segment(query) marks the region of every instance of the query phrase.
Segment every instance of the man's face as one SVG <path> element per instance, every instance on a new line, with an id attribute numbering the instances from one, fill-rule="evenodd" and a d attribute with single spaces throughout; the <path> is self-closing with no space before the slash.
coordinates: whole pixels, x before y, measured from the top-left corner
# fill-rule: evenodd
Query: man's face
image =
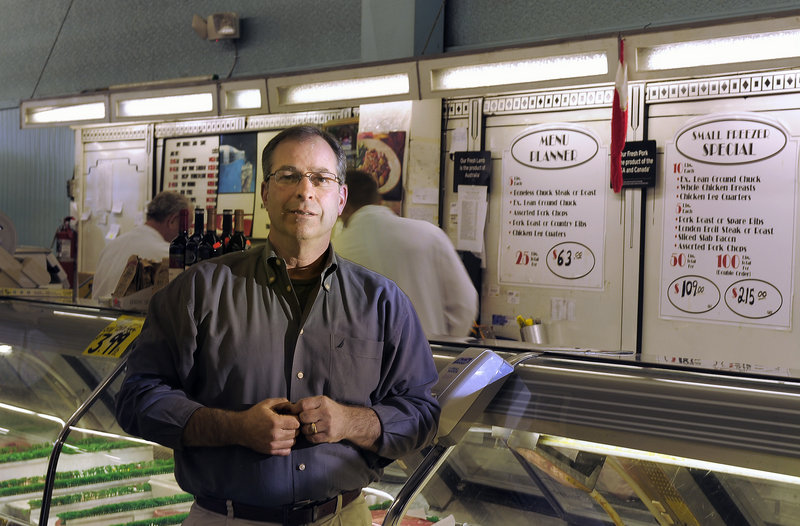
<path id="1" fill-rule="evenodd" d="M 345 204 L 347 195 L 347 186 L 337 185 L 331 188 L 314 187 L 308 177 L 304 177 L 295 185 L 286 186 L 278 184 L 272 176 L 268 181 L 262 183 L 261 192 L 263 202 L 270 218 L 270 240 L 285 247 L 287 243 L 298 243 L 302 246 L 318 242 L 322 251 L 327 247 L 332 229 Z M 311 171 L 337 173 L 337 158 L 328 144 L 321 137 L 313 137 L 302 140 L 284 140 L 274 149 L 270 170 L 289 169 L 304 173 Z"/>

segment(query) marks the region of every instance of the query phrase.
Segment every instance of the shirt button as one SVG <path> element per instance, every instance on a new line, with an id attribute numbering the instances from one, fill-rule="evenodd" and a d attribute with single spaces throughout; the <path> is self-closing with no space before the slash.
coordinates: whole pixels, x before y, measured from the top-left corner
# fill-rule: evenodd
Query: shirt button
<path id="1" fill-rule="evenodd" d="M 297 466 L 297 470 L 304 471 L 306 467 L 305 464 L 302 463 Z"/>
<path id="2" fill-rule="evenodd" d="M 330 289 L 330 286 L 327 282 L 324 286 L 325 289 L 328 290 Z"/>
<path id="3" fill-rule="evenodd" d="M 305 374 L 301 371 L 300 370 L 297 374 L 297 378 L 299 379 L 303 379 L 304 375 Z"/>
<path id="4" fill-rule="evenodd" d="M 301 329 L 299 333 L 301 336 L 304 332 L 304 329 Z"/>
<path id="5" fill-rule="evenodd" d="M 275 278 L 274 277 L 270 277 L 269 280 L 269 284 L 272 284 L 275 280 Z"/>

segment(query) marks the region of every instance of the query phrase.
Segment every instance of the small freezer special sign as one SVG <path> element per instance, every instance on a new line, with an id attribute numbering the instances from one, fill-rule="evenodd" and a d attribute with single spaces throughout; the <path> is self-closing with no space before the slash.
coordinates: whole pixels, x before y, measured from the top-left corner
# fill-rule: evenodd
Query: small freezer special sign
<path id="1" fill-rule="evenodd" d="M 743 324 L 776 329 L 791 329 L 796 209 L 797 141 L 781 122 L 761 114 L 742 113 L 738 114 L 712 114 L 687 122 L 665 146 L 660 316 L 664 318 Z"/>

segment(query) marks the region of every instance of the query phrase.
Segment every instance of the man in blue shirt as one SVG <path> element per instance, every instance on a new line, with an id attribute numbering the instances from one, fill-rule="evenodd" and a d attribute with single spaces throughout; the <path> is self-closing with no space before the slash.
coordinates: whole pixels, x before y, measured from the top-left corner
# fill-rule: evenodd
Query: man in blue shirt
<path id="1" fill-rule="evenodd" d="M 379 478 L 385 465 L 430 443 L 438 426 L 439 406 L 429 391 L 438 379 L 429 345 L 410 301 L 391 280 L 336 256 L 330 244 L 331 231 L 346 202 L 345 153 L 333 137 L 317 128 L 303 126 L 285 129 L 268 143 L 261 157 L 265 174 L 260 193 L 272 223 L 265 249 L 235 253 L 194 265 L 153 297 L 143 331 L 135 343 L 117 402 L 117 420 L 126 431 L 174 449 L 178 483 L 196 499 L 185 525 L 257 521 L 261 524 L 372 524 L 360 489 Z"/>

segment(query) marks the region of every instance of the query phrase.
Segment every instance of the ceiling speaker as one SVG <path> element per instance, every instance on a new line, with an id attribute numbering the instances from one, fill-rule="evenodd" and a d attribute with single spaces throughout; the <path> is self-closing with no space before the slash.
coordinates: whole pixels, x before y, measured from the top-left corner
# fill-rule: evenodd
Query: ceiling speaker
<path id="1" fill-rule="evenodd" d="M 201 38 L 211 40 L 234 39 L 239 38 L 239 18 L 237 14 L 233 12 L 211 14 L 207 19 L 195 14 L 192 20 L 192 28 Z"/>

